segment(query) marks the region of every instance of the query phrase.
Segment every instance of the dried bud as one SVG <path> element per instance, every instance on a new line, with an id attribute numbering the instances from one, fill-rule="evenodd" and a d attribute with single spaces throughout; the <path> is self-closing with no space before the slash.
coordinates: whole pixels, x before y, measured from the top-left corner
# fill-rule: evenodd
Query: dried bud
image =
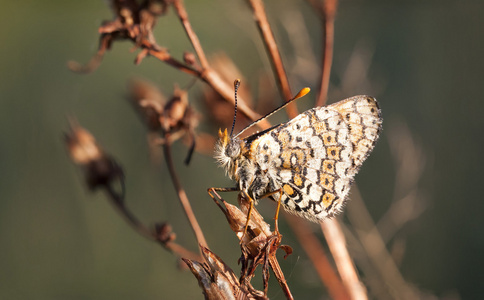
<path id="1" fill-rule="evenodd" d="M 249 253 L 248 255 L 252 257 L 256 257 L 267 242 L 273 235 L 270 229 L 270 225 L 265 222 L 263 218 L 259 213 L 256 208 L 253 208 L 250 217 L 249 223 L 247 224 L 248 204 L 246 200 L 242 196 L 239 192 L 239 201 L 240 209 L 234 205 L 228 203 L 217 195 L 210 192 L 210 194 L 215 202 L 225 215 L 227 220 L 229 223 L 231 228 L 236 234 L 245 250 Z M 247 225 L 247 232 L 244 233 L 246 223 Z"/>
<path id="2" fill-rule="evenodd" d="M 175 240 L 176 239 L 176 235 L 177 234 L 173 233 L 171 225 L 167 223 L 157 223 L 159 224 L 155 224 L 155 232 L 158 240 L 162 242 L 163 243 L 167 243 Z"/>
<path id="3" fill-rule="evenodd" d="M 177 87 L 176 86 L 172 97 L 166 105 L 165 108 L 161 123 L 165 132 L 170 132 L 175 130 L 179 128 L 183 125 L 184 118 L 188 110 L 188 99 L 187 92 Z"/>
<path id="4" fill-rule="evenodd" d="M 91 134 L 86 130 L 74 123 L 71 127 L 71 132 L 65 134 L 65 138 L 70 156 L 74 162 L 82 167 L 84 172 L 86 182 L 91 191 L 100 186 L 111 188 L 111 183 L 116 180 L 119 180 L 122 186 L 124 186 L 124 177 L 122 169 L 113 158 L 104 153 Z M 121 195 L 125 192 L 123 191 L 118 195 Z"/>
<path id="5" fill-rule="evenodd" d="M 168 103 L 164 104 L 164 97 L 158 89 L 145 81 L 139 80 L 131 80 L 129 84 L 130 96 L 131 101 L 137 110 L 139 111 L 149 130 L 157 135 L 162 134 L 161 138 L 151 135 L 150 140 L 153 145 L 159 146 L 159 143 L 172 142 L 182 137 L 189 137 L 183 141 L 190 144 L 189 151 L 185 163 L 188 164 L 195 148 L 196 141 L 195 128 L 198 124 L 198 116 L 195 112 L 189 105 L 187 92 L 175 86 L 173 94 Z"/>
<path id="6" fill-rule="evenodd" d="M 186 51 L 185 53 L 184 51 L 183 59 L 186 64 L 192 66 L 196 64 L 196 59 L 195 55 L 191 52 Z"/>
<path id="7" fill-rule="evenodd" d="M 159 0 L 149 0 L 147 6 L 149 8 L 147 8 L 150 13 L 156 16 L 160 16 L 165 14 L 169 5 L 171 1 Z"/>
<path id="8" fill-rule="evenodd" d="M 65 140 L 67 144 L 68 149 L 72 159 L 76 164 L 80 164 L 82 165 L 87 164 L 92 161 L 100 159 L 103 156 L 102 151 L 96 142 L 93 136 L 86 130 L 77 126 L 73 127 L 71 133 L 65 134 Z"/>
<path id="9" fill-rule="evenodd" d="M 202 263 L 184 258 L 183 260 L 187 265 L 198 280 L 199 284 L 202 289 L 206 299 L 265 299 L 263 292 L 255 290 L 250 290 L 246 287 L 241 285 L 237 277 L 229 266 L 228 266 L 216 255 L 207 248 L 201 247 L 202 253 L 206 263 Z"/>
<path id="10" fill-rule="evenodd" d="M 133 79 L 128 83 L 129 97 L 134 106 L 140 114 L 150 131 L 157 131 L 161 129 L 160 118 L 163 115 L 165 102 L 165 98 L 159 89 L 152 84 L 146 81 L 137 79 Z"/>
<path id="11" fill-rule="evenodd" d="M 240 281 L 242 287 L 246 288 L 253 295 L 258 295 L 259 291 L 255 291 L 250 284 L 257 266 L 262 265 L 262 270 L 264 290 L 262 296 L 266 296 L 269 276 L 269 267 L 273 270 L 278 280 L 282 285 L 286 286 L 286 282 L 276 257 L 276 253 L 278 249 L 283 249 L 286 253 L 285 258 L 292 253 L 292 248 L 285 245 L 281 245 L 281 235 L 272 233 L 269 226 L 258 212 L 256 208 L 252 208 L 250 216 L 248 214 L 249 202 L 239 193 L 238 198 L 241 209 L 224 201 L 213 189 L 209 189 L 209 194 L 225 215 L 232 229 L 240 240 L 240 244 L 242 253 L 238 263 L 242 265 Z M 243 232 L 247 223 L 247 232 Z M 248 224 L 247 217 L 250 217 Z"/>

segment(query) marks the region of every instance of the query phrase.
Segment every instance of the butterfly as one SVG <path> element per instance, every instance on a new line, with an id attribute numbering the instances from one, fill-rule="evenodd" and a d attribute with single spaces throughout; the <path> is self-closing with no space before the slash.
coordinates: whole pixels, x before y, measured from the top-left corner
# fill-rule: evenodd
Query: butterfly
<path id="1" fill-rule="evenodd" d="M 228 176 L 237 183 L 235 188 L 213 188 L 219 191 L 240 191 L 250 203 L 249 216 L 253 205 L 263 198 L 269 198 L 279 203 L 276 215 L 276 232 L 277 230 L 277 215 L 281 205 L 286 211 L 315 222 L 319 222 L 340 212 L 345 204 L 350 188 L 355 176 L 363 163 L 375 146 L 382 128 L 381 111 L 375 97 L 360 95 L 343 100 L 327 106 L 311 108 L 285 123 L 277 125 L 242 139 L 238 137 L 245 129 L 235 136 L 219 129 L 219 137 L 215 150 L 215 157 L 221 167 L 225 169 Z M 310 90 L 303 90 L 293 100 L 303 96 Z"/>

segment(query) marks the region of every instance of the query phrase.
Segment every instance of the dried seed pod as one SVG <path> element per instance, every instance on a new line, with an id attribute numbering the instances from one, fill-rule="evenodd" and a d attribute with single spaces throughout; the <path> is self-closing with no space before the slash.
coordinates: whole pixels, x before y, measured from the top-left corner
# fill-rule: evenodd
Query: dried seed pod
<path id="1" fill-rule="evenodd" d="M 194 53 L 186 51 L 185 53 L 184 51 L 183 59 L 186 64 L 192 66 L 196 65 L 197 61 L 195 56 Z"/>
<path id="2" fill-rule="evenodd" d="M 165 222 L 166 223 L 159 223 L 155 225 L 155 232 L 158 240 L 162 242 L 163 243 L 167 243 L 175 240 L 176 239 L 176 235 L 172 230 L 172 226 L 169 224 Z"/>
<path id="3" fill-rule="evenodd" d="M 117 193 L 117 194 L 121 200 L 124 195 L 124 175 L 122 169 L 116 161 L 111 156 L 106 154 L 97 143 L 94 137 L 89 132 L 73 122 L 72 123 L 70 132 L 65 134 L 65 139 L 69 153 L 73 162 L 81 166 L 83 170 L 86 182 L 89 189 L 94 190 L 99 187 L 103 187 L 111 189 L 114 192 L 112 185 L 115 181 L 119 181 L 121 185 L 121 192 Z"/>
<path id="4" fill-rule="evenodd" d="M 165 132 L 173 132 L 178 130 L 184 128 L 188 127 L 185 121 L 186 121 L 185 117 L 190 113 L 189 110 L 190 110 L 188 100 L 187 92 L 175 86 L 172 98 L 168 102 L 165 106 L 163 115 L 161 117 L 160 121 Z"/>
<path id="5" fill-rule="evenodd" d="M 207 248 L 201 247 L 202 252 L 205 262 L 203 263 L 188 259 L 183 259 L 197 279 L 206 299 L 267 299 L 263 292 L 248 288 L 241 284 L 232 269 L 223 262 L 221 258 Z"/>
<path id="6" fill-rule="evenodd" d="M 166 100 L 164 96 L 159 89 L 147 81 L 138 79 L 131 79 L 128 84 L 129 98 L 150 131 L 159 131 L 161 128 L 160 118 L 163 114 Z"/>

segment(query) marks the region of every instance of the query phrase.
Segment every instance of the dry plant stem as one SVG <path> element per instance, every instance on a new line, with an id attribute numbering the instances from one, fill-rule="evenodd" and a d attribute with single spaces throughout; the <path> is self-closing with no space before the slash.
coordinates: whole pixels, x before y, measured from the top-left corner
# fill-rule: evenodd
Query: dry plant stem
<path id="1" fill-rule="evenodd" d="M 233 90 L 233 86 L 226 83 L 221 78 L 214 70 L 210 68 L 209 64 L 199 40 L 192 27 L 189 21 L 187 12 L 186 11 L 182 0 L 175 0 L 173 4 L 177 14 L 194 49 L 199 59 L 202 68 L 196 75 L 208 84 L 222 97 L 229 102 L 234 103 Z M 246 103 L 243 99 L 239 97 L 238 109 L 249 118 L 253 120 L 257 120 L 261 117 L 245 104 Z M 271 124 L 264 120 L 258 123 L 260 128 L 269 128 Z M 291 95 L 288 99 L 291 99 Z"/>
<path id="2" fill-rule="evenodd" d="M 203 259 L 200 255 L 186 249 L 182 246 L 172 241 L 164 242 L 158 239 L 154 232 L 152 231 L 137 219 L 125 205 L 123 200 L 119 194 L 113 190 L 110 186 L 106 186 L 106 191 L 108 195 L 108 199 L 118 212 L 125 220 L 128 224 L 132 226 L 139 234 L 153 241 L 155 241 L 162 245 L 165 249 L 173 253 L 179 257 L 184 257 L 196 259 Z"/>
<path id="3" fill-rule="evenodd" d="M 152 42 L 146 39 L 141 40 L 141 45 L 144 51 L 147 51 L 147 53 L 156 58 L 181 71 L 194 76 L 201 77 L 201 71 L 194 68 L 184 63 L 173 58 L 169 52 L 165 49 L 153 44 Z M 144 56 L 142 55 L 137 58 L 136 63 L 139 64 Z"/>
<path id="4" fill-rule="evenodd" d="M 351 299 L 356 299 L 360 300 L 368 299 L 366 291 L 363 284 L 360 282 L 352 260 L 348 252 L 343 232 L 337 220 L 335 219 L 329 219 L 320 223 L 322 229 L 327 241 L 329 248 L 332 253 L 334 259 L 338 270 L 342 279 L 343 283 L 346 287 Z"/>
<path id="5" fill-rule="evenodd" d="M 269 261 L 269 262 L 274 273 L 287 299 L 294 299 L 291 293 L 279 264 L 276 257 L 274 256 L 270 256 Z"/>
<path id="6" fill-rule="evenodd" d="M 201 65 L 204 70 L 209 67 L 208 62 L 198 38 L 194 32 L 188 19 L 188 15 L 183 4 L 183 0 L 174 0 L 173 5 L 179 18 L 194 49 L 199 59 Z"/>
<path id="7" fill-rule="evenodd" d="M 82 73 L 89 73 L 98 68 L 101 63 L 106 51 L 109 47 L 109 46 L 112 41 L 110 36 L 105 35 L 101 35 L 98 50 L 97 52 L 86 65 L 82 65 L 77 62 L 73 61 L 68 61 L 68 67 L 75 72 Z"/>
<path id="8" fill-rule="evenodd" d="M 219 76 L 217 72 L 210 68 L 198 71 L 188 67 L 172 58 L 168 52 L 159 50 L 151 49 L 149 53 L 158 59 L 184 72 L 200 78 L 213 88 L 218 94 L 228 102 L 235 104 L 234 93 L 232 84 L 228 84 Z M 245 101 L 239 96 L 238 111 L 239 111 L 252 120 L 258 120 L 261 116 L 253 111 L 250 107 L 247 106 Z M 261 120 L 257 125 L 262 129 L 271 127 L 269 122 L 266 120 Z"/>
<path id="9" fill-rule="evenodd" d="M 358 189 L 354 186 L 352 196 L 353 200 L 352 205 L 357 207 L 357 209 L 348 210 L 350 221 L 355 228 L 362 245 L 365 249 L 370 259 L 380 274 L 381 278 L 388 286 L 393 299 L 418 299 L 418 297 L 405 281 L 393 259 L 386 249 L 385 244 L 362 199 Z M 353 214 L 354 211 L 358 211 L 358 214 Z"/>
<path id="10" fill-rule="evenodd" d="M 127 209 L 121 196 L 116 192 L 109 186 L 106 186 L 106 191 L 109 197 L 108 198 L 112 204 L 115 208 L 127 222 L 129 224 L 141 235 L 151 240 L 156 241 L 156 238 L 151 231 L 132 214 L 130 210 Z"/>
<path id="11" fill-rule="evenodd" d="M 365 283 L 368 289 L 371 293 L 372 299 L 386 300 L 392 298 L 390 294 L 386 285 L 381 283 L 382 281 L 378 272 L 367 257 L 365 250 L 361 245 L 360 241 L 354 232 L 351 224 L 347 225 L 341 222 L 341 226 L 343 230 L 348 243 L 348 244 L 352 245 L 352 257 L 357 265 L 361 272 L 365 274 Z"/>
<path id="12" fill-rule="evenodd" d="M 286 215 L 286 219 L 290 225 L 293 231 L 298 239 L 300 244 L 308 255 L 314 266 L 321 280 L 325 285 L 332 299 L 350 299 L 349 295 L 341 281 L 338 275 L 334 270 L 331 264 L 328 260 L 324 249 L 312 232 L 311 227 L 297 217 L 292 215 Z"/>
<path id="13" fill-rule="evenodd" d="M 200 71 L 186 65 L 179 61 L 175 59 L 170 55 L 168 51 L 164 50 L 156 49 L 151 48 L 148 52 L 151 56 L 155 57 L 161 61 L 162 61 L 181 71 L 191 75 L 199 77 L 201 76 L 201 72 Z"/>
<path id="14" fill-rule="evenodd" d="M 426 205 L 419 196 L 417 188 L 415 188 L 410 190 L 407 195 L 397 200 L 395 200 L 387 211 L 380 219 L 377 224 L 378 231 L 384 243 L 387 243 L 391 238 L 395 237 L 396 233 L 403 228 L 405 224 L 416 218 L 426 210 Z"/>
<path id="15" fill-rule="evenodd" d="M 194 214 L 189 201 L 185 192 L 180 182 L 175 170 L 171 153 L 171 147 L 170 138 L 168 134 L 166 137 L 166 141 L 163 145 L 164 156 L 172 181 L 177 193 L 178 197 L 183 208 L 186 216 L 194 232 L 197 239 L 198 244 L 208 249 L 208 245 L 206 241 L 202 231 Z"/>
<path id="16" fill-rule="evenodd" d="M 196 70 L 186 66 L 178 61 L 173 59 L 167 51 L 152 49 L 150 49 L 149 54 L 179 70 L 197 77 L 201 79 L 209 85 L 223 98 L 228 102 L 235 104 L 233 87 L 231 84 L 227 84 L 213 69 L 209 68 L 202 70 Z M 239 96 L 238 111 L 239 111 L 252 120 L 258 120 L 261 116 L 253 111 L 250 107 L 247 106 L 245 101 Z M 257 125 L 263 129 L 271 127 L 269 122 L 266 120 L 262 120 Z"/>
<path id="17" fill-rule="evenodd" d="M 291 91 L 286 72 L 285 71 L 281 56 L 267 18 L 262 0 L 247 0 L 253 11 L 254 16 L 269 56 L 276 76 L 276 80 L 285 101 L 288 101 L 294 97 Z M 295 103 L 287 105 L 286 110 L 291 119 L 297 116 L 298 112 Z"/>
<path id="18" fill-rule="evenodd" d="M 202 70 L 195 70 L 173 59 L 167 51 L 152 49 L 150 49 L 149 54 L 166 63 L 186 73 L 200 78 L 213 88 L 218 94 L 228 102 L 235 104 L 233 87 L 231 84 L 227 84 L 213 69 L 209 68 Z M 259 119 L 261 116 L 253 111 L 250 107 L 248 107 L 241 97 L 239 97 L 238 110 L 250 119 L 255 120 Z M 262 120 L 257 124 L 261 129 L 270 128 L 270 123 L 266 120 Z"/>
<path id="19" fill-rule="evenodd" d="M 322 10 L 323 32 L 324 36 L 323 40 L 323 44 L 322 73 L 320 90 L 316 104 L 316 106 L 322 106 L 326 104 L 329 86 L 329 82 L 332 62 L 333 55 L 334 33 L 334 23 L 336 10 L 338 1 L 336 0 L 325 0 L 323 6 Z"/>
<path id="20" fill-rule="evenodd" d="M 169 241 L 171 242 L 163 243 L 162 244 L 165 248 L 173 253 L 175 253 L 179 258 L 183 258 L 200 261 L 203 261 L 203 256 L 197 253 L 195 253 L 191 251 L 176 243 Z"/>
<path id="21" fill-rule="evenodd" d="M 94 71 L 100 64 L 105 53 L 112 45 L 116 41 L 122 39 L 128 39 L 135 43 L 141 50 L 136 59 L 135 63 L 139 64 L 148 54 L 181 71 L 201 79 L 209 85 L 223 98 L 230 103 L 234 103 L 233 90 L 233 86 L 223 81 L 217 73 L 209 67 L 208 63 L 200 43 L 189 22 L 187 13 L 181 0 L 174 0 L 174 7 L 180 19 L 189 39 L 195 50 L 202 66 L 201 69 L 186 64 L 173 58 L 167 50 L 157 45 L 152 41 L 144 37 L 126 38 L 122 38 L 114 34 L 102 34 L 100 38 L 99 48 L 97 53 L 88 64 L 84 66 L 72 61 L 68 63 L 70 69 L 76 72 L 83 73 L 88 73 Z M 239 111 L 252 120 L 256 120 L 261 117 L 245 104 L 242 98 L 239 98 Z M 270 127 L 270 122 L 263 120 L 257 124 L 262 129 Z M 125 30 L 125 27 L 118 30 Z"/>

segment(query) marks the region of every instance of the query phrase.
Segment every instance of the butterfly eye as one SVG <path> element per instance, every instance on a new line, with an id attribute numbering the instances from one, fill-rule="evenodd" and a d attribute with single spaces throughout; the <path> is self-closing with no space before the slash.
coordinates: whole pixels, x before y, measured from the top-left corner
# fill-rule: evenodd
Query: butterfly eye
<path id="1" fill-rule="evenodd" d="M 241 149 L 240 143 L 239 140 L 235 139 L 234 139 L 230 141 L 227 147 L 225 152 L 228 157 L 234 158 L 240 155 Z"/>

